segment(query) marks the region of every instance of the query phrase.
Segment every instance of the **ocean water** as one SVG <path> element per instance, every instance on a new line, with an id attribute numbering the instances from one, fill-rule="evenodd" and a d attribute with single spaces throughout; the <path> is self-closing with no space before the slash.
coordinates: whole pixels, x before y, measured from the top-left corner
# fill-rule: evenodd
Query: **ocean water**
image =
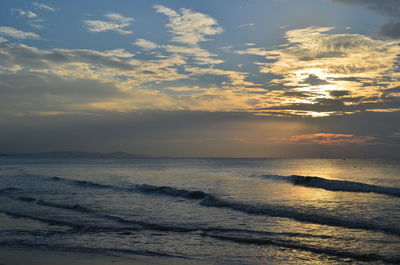
<path id="1" fill-rule="evenodd" d="M 137 255 L 158 257 L 168 265 L 170 259 L 181 259 L 186 264 L 349 264 L 400 264 L 400 162 L 383 160 L 261 159 L 20 159 L 1 158 L 0 163 L 0 246 L 10 248 L 66 251 L 70 253 L 85 252 L 120 256 L 128 259 Z"/>

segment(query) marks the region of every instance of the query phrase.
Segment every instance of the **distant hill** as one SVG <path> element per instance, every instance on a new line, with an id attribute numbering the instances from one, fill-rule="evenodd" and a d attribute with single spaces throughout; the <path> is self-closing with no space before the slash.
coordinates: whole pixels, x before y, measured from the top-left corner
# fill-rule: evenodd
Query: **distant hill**
<path id="1" fill-rule="evenodd" d="M 124 152 L 99 153 L 95 152 L 68 151 L 56 151 L 52 152 L 32 153 L 5 154 L 0 154 L 0 157 L 5 157 L 38 158 L 129 158 L 150 157 L 145 155 L 132 154 Z"/>

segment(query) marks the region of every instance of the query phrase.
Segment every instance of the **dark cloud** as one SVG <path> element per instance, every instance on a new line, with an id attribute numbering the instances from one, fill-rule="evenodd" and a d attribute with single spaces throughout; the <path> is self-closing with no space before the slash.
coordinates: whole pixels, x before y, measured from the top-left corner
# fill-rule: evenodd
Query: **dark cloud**
<path id="1" fill-rule="evenodd" d="M 400 18 L 400 2 L 397 0 L 333 0 L 333 1 L 345 4 L 360 5 L 367 8 L 378 12 L 386 16 L 396 18 Z"/>
<path id="2" fill-rule="evenodd" d="M 73 79 L 66 79 L 56 76 L 43 73 L 27 72 L 19 73 L 0 73 L 0 110 L 4 110 L 12 111 L 16 113 L 52 111 L 63 111 L 72 110 L 71 105 L 87 104 L 111 97 L 122 97 L 123 93 L 119 92 L 113 85 L 95 80 Z"/>
<path id="3" fill-rule="evenodd" d="M 303 103 L 283 105 L 266 108 L 257 109 L 258 111 L 263 110 L 263 111 L 274 110 L 296 110 L 301 111 L 324 112 L 334 112 L 343 113 L 347 112 L 352 113 L 360 111 L 366 111 L 371 109 L 375 110 L 376 109 L 384 111 L 386 110 L 395 109 L 399 108 L 400 104 L 400 97 L 396 97 L 385 95 L 380 96 L 382 97 L 368 98 L 365 103 L 363 98 L 345 98 L 346 91 L 331 91 L 334 93 L 340 93 L 334 99 L 324 98 L 318 99 L 313 103 Z M 356 104 L 345 104 L 347 103 L 358 103 Z"/>
<path id="4" fill-rule="evenodd" d="M 296 98 L 308 98 L 314 95 L 313 94 L 313 93 L 301 91 L 290 90 L 286 90 L 283 94 L 285 96 Z"/>
<path id="5" fill-rule="evenodd" d="M 396 39 L 400 38 L 400 1 L 396 0 L 333 0 L 333 1 L 345 4 L 358 5 L 365 7 L 382 15 L 388 18 L 390 22 L 382 26 L 379 33 L 383 36 L 391 38 Z"/>
<path id="6" fill-rule="evenodd" d="M 400 86 L 399 86 L 385 90 L 387 93 L 393 93 L 391 92 L 397 93 L 395 92 L 400 92 Z"/>
<path id="7" fill-rule="evenodd" d="M 80 115 L 36 116 L 10 116 L 0 113 L 0 151 L 5 152 L 38 152 L 60 150 L 75 150 L 109 152 L 120 150 L 143 155 L 178 156 L 214 156 L 293 157 L 339 157 L 345 156 L 364 157 L 370 156 L 381 157 L 392 157 L 396 155 L 395 149 L 399 147 L 399 138 L 389 137 L 400 130 L 398 123 L 399 113 L 361 113 L 353 115 L 325 117 L 320 119 L 299 117 L 277 117 L 259 116 L 246 113 L 207 112 L 189 111 L 140 111 L 126 113 L 96 112 Z M 324 146 L 310 144 L 306 147 L 278 140 L 282 137 L 289 138 L 296 135 L 326 133 L 349 134 L 376 139 L 367 146 L 360 145 Z"/>
<path id="8" fill-rule="evenodd" d="M 336 97 L 341 97 L 350 95 L 350 91 L 342 90 L 334 90 L 336 91 L 331 91 L 329 92 L 331 96 Z"/>
<path id="9" fill-rule="evenodd" d="M 24 67 L 43 68 L 47 68 L 53 65 L 71 63 L 85 63 L 97 66 L 107 67 L 122 70 L 130 70 L 134 69 L 134 66 L 118 58 L 106 53 L 90 50 L 65 50 L 61 49 L 47 50 L 39 50 L 35 48 L 20 44 L 12 44 L 0 46 L 0 66 L 7 67 L 11 67 L 15 65 L 23 65 Z"/>
<path id="10" fill-rule="evenodd" d="M 399 22 L 393 23 L 389 23 L 381 27 L 381 31 L 380 32 L 383 36 L 397 39 L 400 38 L 400 20 Z"/>
<path id="11" fill-rule="evenodd" d="M 304 79 L 303 83 L 308 84 L 314 86 L 324 85 L 329 84 L 329 82 L 325 80 L 319 78 L 318 76 L 312 74 L 310 75 L 305 79 Z"/>
<path id="12" fill-rule="evenodd" d="M 130 113 L 107 112 L 93 112 L 86 115 L 28 116 L 15 116 L 1 115 L 0 127 L 5 129 L 0 131 L 0 151 L 5 152 L 31 152 L 57 150 L 88 150 L 97 151 L 120 150 L 149 155 L 199 155 L 202 149 L 208 149 L 208 155 L 213 157 L 213 152 L 217 150 L 216 141 L 220 141 L 219 147 L 223 149 L 225 140 L 229 138 L 228 129 L 223 128 L 229 124 L 244 121 L 251 121 L 257 118 L 245 113 L 219 113 L 179 111 L 139 111 Z M 198 142 L 191 144 L 187 142 L 181 145 L 171 143 L 170 139 L 201 139 L 205 142 L 198 146 Z M 241 130 L 246 131 L 247 127 Z"/>

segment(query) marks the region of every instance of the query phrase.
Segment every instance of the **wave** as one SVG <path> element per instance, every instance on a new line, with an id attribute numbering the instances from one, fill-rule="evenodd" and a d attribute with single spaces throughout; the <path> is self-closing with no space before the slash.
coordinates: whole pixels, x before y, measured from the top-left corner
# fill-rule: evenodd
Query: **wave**
<path id="1" fill-rule="evenodd" d="M 83 187 L 102 188 L 115 188 L 114 186 L 110 186 L 110 185 L 96 183 L 88 181 L 78 180 L 74 180 L 57 177 L 50 177 L 50 181 L 51 180 L 59 182 L 63 182 L 65 183 L 77 185 Z"/>
<path id="2" fill-rule="evenodd" d="M 28 214 L 12 212 L 8 211 L 1 210 L 0 213 L 2 213 L 15 218 L 23 218 L 38 221 L 46 223 L 50 225 L 54 225 L 65 226 L 76 229 L 80 229 L 84 228 L 84 225 L 70 222 L 58 220 L 50 219 L 41 217 L 33 216 Z"/>
<path id="3" fill-rule="evenodd" d="M 188 199 L 192 199 L 196 200 L 205 198 L 211 195 L 201 191 L 193 191 L 175 188 L 167 186 L 159 186 L 144 184 L 131 184 L 131 186 L 123 187 L 109 185 L 96 183 L 94 182 L 78 180 L 74 180 L 57 177 L 50 177 L 50 180 L 63 182 L 68 184 L 77 185 L 81 187 L 92 188 L 110 189 L 118 191 L 129 192 L 134 192 L 157 193 L 171 196 L 180 197 Z"/>
<path id="4" fill-rule="evenodd" d="M 131 220 L 118 216 L 101 214 L 97 214 L 92 211 L 89 212 L 96 216 L 115 221 L 127 225 L 132 225 L 127 227 L 99 226 L 95 226 L 57 220 L 30 215 L 7 211 L 0 211 L 5 214 L 17 218 L 23 218 L 43 222 L 52 225 L 58 225 L 70 227 L 80 231 L 88 232 L 105 231 L 124 232 L 132 230 L 134 231 L 143 230 L 151 230 L 165 232 L 177 232 L 181 233 L 196 232 L 207 233 L 211 232 L 224 233 L 242 233 L 263 236 L 296 237 L 319 238 L 332 238 L 332 236 L 318 235 L 303 233 L 284 233 L 252 230 L 246 229 L 235 229 L 212 227 L 190 227 L 176 226 L 152 223 L 145 222 L 143 221 Z"/>
<path id="5" fill-rule="evenodd" d="M 8 187 L 6 188 L 0 189 L 0 195 L 9 194 L 11 192 L 19 190 L 20 189 L 12 187 Z"/>
<path id="6" fill-rule="evenodd" d="M 293 249 L 301 250 L 319 254 L 324 254 L 344 258 L 350 258 L 355 260 L 364 261 L 382 261 L 386 263 L 400 264 L 400 257 L 386 257 L 378 254 L 372 253 L 357 253 L 345 251 L 338 250 L 330 248 L 322 248 L 314 246 L 304 244 L 300 244 L 288 241 L 270 239 L 262 238 L 248 238 L 232 236 L 216 235 L 212 235 L 208 234 L 207 236 L 221 240 L 228 241 L 245 244 L 264 245 L 271 245 Z"/>
<path id="7" fill-rule="evenodd" d="M 69 227 L 74 229 L 74 230 L 86 232 L 110 231 L 119 232 L 133 231 L 146 230 L 150 230 L 168 232 L 189 232 L 200 231 L 202 228 L 195 228 L 174 226 L 164 225 L 153 223 L 149 223 L 141 221 L 131 220 L 126 219 L 122 217 L 98 213 L 94 213 L 94 211 L 90 210 L 85 212 L 89 213 L 93 213 L 94 216 L 115 221 L 130 226 L 123 226 L 119 227 L 85 224 L 59 220 L 22 213 L 7 211 L 0 211 L 0 212 L 12 217 L 19 218 L 23 218 L 46 223 L 50 225 L 56 225 Z M 42 205 L 53 207 L 67 209 L 63 204 L 61 207 L 55 205 L 51 203 L 46 202 Z M 72 208 L 67 208 L 70 210 L 81 211 L 80 209 Z"/>
<path id="8" fill-rule="evenodd" d="M 264 215 L 274 217 L 288 218 L 296 221 L 324 225 L 355 229 L 361 229 L 382 232 L 400 236 L 400 230 L 396 228 L 377 225 L 378 224 L 372 224 L 366 223 L 361 220 L 347 220 L 338 218 L 331 216 L 320 215 L 315 213 L 309 213 L 299 212 L 298 210 L 285 206 L 260 205 L 260 206 L 246 204 L 244 203 L 224 200 L 213 196 L 209 196 L 200 202 L 201 205 L 209 207 L 227 208 L 255 215 Z"/>
<path id="9" fill-rule="evenodd" d="M 224 208 L 256 215 L 263 215 L 275 217 L 289 218 L 301 222 L 305 222 L 323 225 L 334 226 L 353 229 L 361 229 L 382 232 L 400 236 L 400 230 L 396 228 L 392 227 L 381 226 L 377 224 L 372 224 L 366 223 L 361 220 L 357 220 L 341 219 L 336 217 L 317 214 L 318 213 L 305 213 L 287 206 L 259 205 L 255 205 L 234 201 L 225 200 L 201 191 L 192 191 L 162 186 L 157 189 L 157 186 L 151 186 L 151 189 L 142 189 L 142 191 L 162 194 L 170 196 L 187 198 L 193 200 L 200 200 L 199 204 L 207 207 Z M 195 193 L 196 194 L 202 194 L 202 196 L 190 196 Z"/>
<path id="10" fill-rule="evenodd" d="M 72 205 L 55 203 L 43 201 L 44 200 L 39 200 L 38 199 L 37 204 L 45 206 L 49 206 L 52 207 L 65 209 L 77 211 L 82 212 L 91 212 L 91 210 L 85 207 L 81 206 L 77 204 Z"/>
<path id="11" fill-rule="evenodd" d="M 388 263 L 398 264 L 400 257 L 387 257 L 373 253 L 358 253 L 343 251 L 331 248 L 322 248 L 305 244 L 299 244 L 298 242 L 278 239 L 275 239 L 277 235 L 290 237 L 294 235 L 303 236 L 310 236 L 306 234 L 296 233 L 276 233 L 247 230 L 235 229 L 211 228 L 207 228 L 205 229 L 198 229 L 195 231 L 199 231 L 201 236 L 213 238 L 218 240 L 235 242 L 242 244 L 267 245 L 271 245 L 321 254 L 364 261 L 382 261 Z M 134 250 L 107 248 L 96 248 L 89 251 L 97 250 L 104 252 L 118 252 L 127 254 L 165 256 L 171 256 L 171 255 L 163 253 L 147 251 L 142 252 L 138 252 Z M 68 223 L 20 214 L 5 212 L 8 215 L 20 218 L 27 218 L 42 221 L 53 224 L 55 223 L 72 227 L 76 233 L 78 224 Z M 120 232 L 127 231 L 129 228 L 111 227 L 104 227 L 95 226 L 91 227 L 86 227 L 84 231 L 79 230 L 79 232 Z M 82 248 L 71 249 L 67 247 L 63 246 L 61 250 L 65 251 L 82 250 L 87 251 Z M 15 245 L 21 246 L 21 245 L 38 247 L 37 243 L 33 245 L 19 242 Z M 2 242 L 0 245 L 11 247 L 13 245 L 8 242 Z M 246 233 L 247 237 L 240 237 L 236 235 L 242 233 Z M 249 233 L 257 234 L 262 237 L 255 237 Z M 235 236 L 230 235 L 225 233 L 235 233 Z M 55 250 L 57 250 L 53 248 L 58 246 L 48 246 Z M 184 257 L 182 256 L 173 256 L 174 257 Z M 264 236 L 273 236 L 269 238 Z"/>
<path id="12" fill-rule="evenodd" d="M 142 230 L 152 230 L 164 232 L 192 232 L 199 231 L 199 228 L 181 227 L 177 226 L 165 225 L 153 223 L 148 223 L 148 222 L 132 220 L 126 219 L 122 217 L 110 215 L 106 215 L 100 214 L 101 217 L 117 221 L 124 224 L 138 225 L 140 226 Z M 126 228 L 121 228 L 124 229 Z"/>
<path id="13" fill-rule="evenodd" d="M 285 206 L 263 205 L 253 205 L 235 201 L 225 200 L 208 193 L 202 191 L 181 189 L 167 186 L 159 186 L 143 184 L 144 185 L 132 185 L 131 187 L 125 188 L 86 181 L 64 179 L 57 177 L 51 177 L 52 180 L 58 181 L 90 188 L 104 188 L 128 192 L 135 192 L 152 193 L 174 197 L 179 197 L 199 201 L 200 205 L 208 207 L 224 208 L 256 215 L 264 215 L 274 217 L 288 218 L 296 221 L 324 225 L 355 229 L 360 229 L 381 232 L 400 236 L 400 229 L 395 227 L 390 227 L 355 219 L 342 219 L 332 216 L 326 215 L 322 215 L 318 213 L 307 213 L 300 210 Z M 302 183 L 302 179 L 307 177 L 300 178 L 297 176 L 290 178 L 298 181 L 298 183 Z M 313 183 L 313 176 L 311 181 L 303 181 L 303 183 Z M 165 228 L 155 225 L 156 228 L 161 230 Z M 273 178 L 281 178 L 278 175 Z M 358 183 L 369 186 L 369 184 Z M 335 181 L 340 183 L 345 181 Z M 166 230 L 171 228 L 167 227 Z"/>
<path id="14" fill-rule="evenodd" d="M 291 183 L 295 185 L 323 189 L 333 191 L 357 192 L 368 193 L 374 193 L 387 195 L 389 196 L 400 197 L 400 189 L 363 183 L 359 182 L 348 181 L 340 180 L 334 180 L 311 176 L 292 175 L 290 176 L 266 175 L 262 175 L 259 177 L 270 179 L 287 182 Z"/>
<path id="15" fill-rule="evenodd" d="M 183 232 L 188 232 L 197 231 L 197 228 L 189 228 L 185 227 L 169 226 L 152 223 L 148 223 L 140 221 L 129 220 L 122 217 L 111 215 L 103 214 L 92 209 L 87 208 L 82 206 L 78 204 L 73 204 L 73 205 L 50 202 L 35 198 L 22 196 L 18 197 L 9 196 L 9 198 L 15 199 L 26 202 L 33 203 L 44 206 L 74 211 L 91 214 L 94 216 L 119 222 L 120 223 L 128 225 L 134 225 L 137 227 L 124 227 L 120 229 L 125 230 L 143 230 L 147 229 L 160 231 Z M 95 230 L 107 230 L 108 227 L 91 226 L 86 225 L 67 222 L 44 218 L 32 216 L 27 214 L 23 214 L 5 211 L 2 212 L 6 214 L 14 217 L 21 218 L 25 218 L 44 222 L 50 224 L 64 225 L 72 227 L 76 229 Z M 117 228 L 112 228 L 113 231 Z"/>
<path id="16" fill-rule="evenodd" d="M 77 246 L 53 245 L 37 243 L 28 242 L 20 241 L 4 241 L 0 242 L 0 246 L 13 247 L 31 247 L 48 250 L 55 251 L 77 252 L 82 253 L 91 253 L 112 254 L 119 253 L 146 256 L 168 257 L 173 258 L 177 258 L 188 259 L 190 258 L 179 255 L 175 255 L 162 252 L 151 251 L 147 250 L 137 250 L 118 248 L 92 248 L 81 246 Z"/>
<path id="17" fill-rule="evenodd" d="M 212 195 L 206 193 L 202 191 L 193 191 L 181 189 L 165 186 L 156 186 L 144 184 L 145 185 L 137 185 L 136 187 L 140 190 L 146 192 L 154 192 L 167 195 L 186 198 L 189 199 L 193 199 L 197 200 L 206 198 Z"/>
<path id="18" fill-rule="evenodd" d="M 43 200 L 30 197 L 22 196 L 15 197 L 13 196 L 7 196 L 10 198 L 19 200 L 25 202 L 34 202 L 39 205 L 57 208 L 70 210 L 87 213 L 90 212 L 92 212 L 92 210 L 82 206 L 78 204 L 72 204 L 74 205 L 67 204 L 63 204 L 45 201 Z"/>
<path id="19" fill-rule="evenodd" d="M 10 229 L 6 230 L 0 230 L 0 235 L 1 237 L 8 236 L 22 235 L 24 236 L 28 235 L 33 236 L 49 236 L 60 235 L 71 234 L 72 229 L 68 231 L 57 229 L 45 229 L 47 230 L 39 229 L 28 230 L 18 229 Z"/>
<path id="20" fill-rule="evenodd" d="M 33 202 L 37 200 L 34 198 L 24 196 L 20 196 L 16 198 L 19 199 L 17 200 L 28 202 Z M 13 198 L 12 196 L 11 198 Z"/>
<path id="21" fill-rule="evenodd" d="M 400 260 L 400 257 L 385 257 L 378 254 L 370 253 L 358 253 L 348 252 L 330 248 L 322 248 L 299 243 L 294 240 L 284 240 L 279 238 L 283 237 L 300 239 L 303 237 L 315 237 L 323 239 L 331 236 L 323 236 L 300 233 L 281 233 L 262 231 L 258 231 L 242 229 L 233 229 L 206 227 L 190 228 L 171 226 L 141 222 L 139 221 L 127 220 L 123 218 L 114 216 L 107 216 L 125 223 L 142 225 L 142 229 L 135 227 L 91 226 L 56 220 L 38 217 L 25 214 L 3 211 L 6 214 L 18 218 L 25 218 L 33 220 L 40 221 L 53 225 L 61 225 L 73 228 L 70 232 L 65 231 L 57 232 L 60 233 L 105 232 L 116 232 L 118 233 L 131 231 L 152 230 L 167 232 L 198 232 L 197 234 L 204 237 L 208 237 L 224 241 L 230 241 L 242 244 L 271 245 L 321 254 L 364 261 L 382 261 L 388 263 L 393 263 L 397 264 Z M 159 253 L 146 252 L 142 253 L 136 253 L 136 251 L 119 249 L 100 249 L 106 252 L 119 252 L 127 254 L 161 255 Z M 63 250 L 70 250 L 63 247 Z"/>
<path id="22" fill-rule="evenodd" d="M 279 237 L 300 238 L 311 238 L 330 239 L 335 238 L 334 236 L 322 235 L 310 234 L 306 233 L 284 232 L 277 232 L 261 231 L 246 229 L 223 228 L 219 228 L 211 227 L 209 228 L 201 229 L 202 232 L 207 234 L 212 233 L 222 233 L 226 234 L 227 233 L 244 234 L 253 236 L 274 237 Z"/>
<path id="23" fill-rule="evenodd" d="M 10 166 L 8 167 L 0 167 L 0 171 L 11 170 L 18 169 L 20 168 Z"/>

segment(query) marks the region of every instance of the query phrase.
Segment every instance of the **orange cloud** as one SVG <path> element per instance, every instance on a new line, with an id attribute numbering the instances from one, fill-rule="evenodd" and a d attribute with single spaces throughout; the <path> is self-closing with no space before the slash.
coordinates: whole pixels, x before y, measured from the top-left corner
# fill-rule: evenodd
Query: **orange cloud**
<path id="1" fill-rule="evenodd" d="M 370 144 L 370 141 L 376 138 L 369 136 L 355 136 L 352 134 L 346 134 L 324 133 L 317 133 L 315 134 L 309 134 L 294 136 L 289 139 L 291 143 L 306 144 L 312 144 L 331 145 L 335 145 L 356 144 Z"/>

